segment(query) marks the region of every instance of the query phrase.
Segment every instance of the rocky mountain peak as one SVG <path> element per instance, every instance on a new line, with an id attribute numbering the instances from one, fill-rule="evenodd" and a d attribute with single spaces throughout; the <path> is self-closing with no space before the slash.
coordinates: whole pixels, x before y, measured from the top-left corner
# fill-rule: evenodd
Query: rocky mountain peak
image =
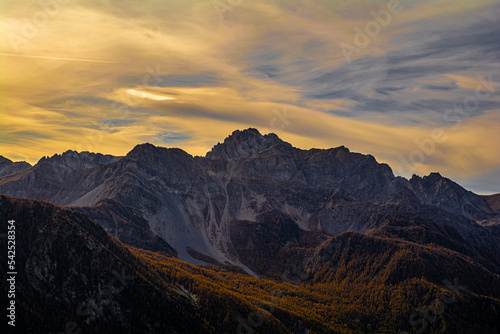
<path id="1" fill-rule="evenodd" d="M 2 168 L 13 163 L 11 160 L 0 155 L 0 168 Z"/>
<path id="2" fill-rule="evenodd" d="M 242 156 L 249 156 L 258 153 L 271 147 L 278 144 L 291 148 L 293 146 L 282 140 L 274 133 L 263 135 L 255 128 L 249 128 L 244 130 L 237 130 L 225 139 L 223 143 L 219 143 L 213 147 L 211 151 L 206 154 L 206 157 L 210 159 L 215 159 L 219 158 L 230 159 L 236 158 Z"/>
<path id="3" fill-rule="evenodd" d="M 78 153 L 77 151 L 69 150 L 61 154 L 56 154 L 51 157 L 43 157 L 39 160 L 37 164 L 49 164 L 54 166 L 63 167 L 69 167 L 73 169 L 80 170 L 84 170 L 93 168 L 102 165 L 106 165 L 116 161 L 122 157 L 118 157 L 110 155 L 104 155 L 100 153 L 94 153 L 86 151 Z"/>
<path id="4" fill-rule="evenodd" d="M 168 148 L 154 145 L 150 143 L 144 143 L 135 146 L 126 156 L 146 163 L 153 163 L 158 164 L 159 162 L 162 167 L 165 162 L 173 163 L 177 161 L 180 162 L 184 162 L 192 159 L 192 156 L 183 150 L 178 148 Z"/>
<path id="5" fill-rule="evenodd" d="M 24 161 L 13 162 L 13 161 L 0 155 L 0 176 L 4 176 L 18 172 L 19 172 L 30 167 L 32 166 L 28 163 Z"/>
<path id="6" fill-rule="evenodd" d="M 421 177 L 414 174 L 409 181 L 414 192 L 421 200 L 424 203 L 438 206 L 446 211 L 456 213 L 472 219 L 486 219 L 493 210 L 488 205 L 484 198 L 465 189 L 458 184 L 437 172 L 433 172 L 427 176 Z"/>
<path id="7" fill-rule="evenodd" d="M 150 143 L 142 143 L 144 144 L 139 144 L 134 147 L 127 155 L 129 157 L 137 157 L 144 154 L 148 155 L 149 154 L 155 154 L 157 147 L 154 145 Z"/>
<path id="8" fill-rule="evenodd" d="M 438 188 L 445 187 L 453 189 L 461 189 L 461 187 L 457 184 L 451 180 L 447 178 L 442 176 L 439 172 L 431 172 L 430 174 L 422 177 L 414 174 L 410 180 L 409 180 L 413 187 Z"/>

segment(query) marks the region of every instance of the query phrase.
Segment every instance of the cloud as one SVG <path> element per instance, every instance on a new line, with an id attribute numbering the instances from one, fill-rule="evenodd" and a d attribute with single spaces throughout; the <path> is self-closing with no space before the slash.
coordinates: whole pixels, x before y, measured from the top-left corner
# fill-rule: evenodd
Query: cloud
<path id="1" fill-rule="evenodd" d="M 171 100 L 175 100 L 177 98 L 154 94 L 134 89 L 127 89 L 126 92 L 130 95 L 142 98 L 149 99 L 157 101 Z"/>
<path id="2" fill-rule="evenodd" d="M 342 42 L 354 44 L 355 30 L 374 20 L 371 12 L 387 9 L 387 1 L 362 2 L 358 1 L 244 1 L 220 18 L 211 1 L 150 1 L 146 2 L 107 0 L 91 3 L 81 0 L 66 3 L 28 38 L 22 34 L 27 21 L 32 23 L 33 14 L 44 10 L 37 1 L 6 0 L 0 15 L 1 70 L 0 92 L 2 139 L 1 154 L 36 162 L 41 156 L 72 149 L 82 149 L 122 155 L 140 142 L 178 146 L 193 154 L 202 155 L 236 128 L 257 127 L 263 132 L 275 132 L 295 145 L 303 148 L 347 145 L 352 150 L 375 155 L 380 161 L 387 162 L 400 174 L 400 156 L 407 158 L 418 146 L 415 141 L 427 140 L 435 127 L 444 130 L 448 140 L 435 146 L 435 151 L 414 168 L 422 174 L 437 170 L 463 180 L 497 168 L 500 164 L 491 152 L 499 152 L 498 130 L 500 97 L 483 85 L 478 91 L 492 94 L 462 119 L 459 128 L 443 116 L 474 94 L 483 77 L 493 73 L 492 82 L 500 82 L 500 47 L 498 43 L 500 5 L 495 1 L 402 1 L 404 10 L 391 19 L 352 62 L 347 62 L 339 46 Z M 25 38 L 16 51 L 10 41 L 13 34 Z"/>

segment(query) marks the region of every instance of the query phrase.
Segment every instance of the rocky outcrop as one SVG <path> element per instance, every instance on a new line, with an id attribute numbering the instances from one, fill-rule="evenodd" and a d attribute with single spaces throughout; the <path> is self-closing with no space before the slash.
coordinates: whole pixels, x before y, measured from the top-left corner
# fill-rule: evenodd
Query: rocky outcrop
<path id="1" fill-rule="evenodd" d="M 91 219 L 102 227 L 111 235 L 118 238 L 124 243 L 131 246 L 159 253 L 170 256 L 177 256 L 177 252 L 163 239 L 151 231 L 148 222 L 142 217 L 141 213 L 123 205 L 115 200 L 109 199 L 105 199 L 92 206 L 80 207 L 70 207 L 71 209 L 85 213 Z"/>
<path id="2" fill-rule="evenodd" d="M 413 190 L 423 203 L 433 205 L 443 209 L 449 212 L 465 216 L 474 219 L 488 219 L 494 211 L 489 206 L 486 200 L 481 196 L 468 191 L 448 178 L 443 177 L 438 173 L 431 173 L 430 175 L 422 177 L 415 175 L 409 180 Z"/>
<path id="3" fill-rule="evenodd" d="M 122 157 L 118 157 L 110 155 L 104 155 L 100 153 L 93 153 L 85 151 L 79 153 L 73 150 L 69 150 L 61 154 L 56 154 L 51 157 L 43 157 L 39 160 L 37 164 L 47 164 L 58 167 L 67 167 L 73 169 L 80 170 L 84 170 L 93 168 L 97 166 L 107 165 L 120 159 Z"/>
<path id="4" fill-rule="evenodd" d="M 269 250 L 268 254 L 280 254 L 280 250 L 271 247 L 257 235 L 257 227 L 267 222 L 260 217 L 271 211 L 277 217 L 288 217 L 279 224 L 289 220 L 305 233 L 333 236 L 348 231 L 384 234 L 425 244 L 434 242 L 466 253 L 493 267 L 498 264 L 490 258 L 500 254 L 495 244 L 497 229 L 481 227 L 474 220 L 490 222 L 499 219 L 483 198 L 436 173 L 422 178 L 415 176 L 409 181 L 395 175 L 387 164 L 378 163 L 373 156 L 352 152 L 344 146 L 328 149 L 301 150 L 293 147 L 273 134 L 262 135 L 255 128 L 241 131 L 236 131 L 204 157 L 194 157 L 179 149 L 157 147 L 151 144 L 139 144 L 124 157 L 108 157 L 87 153 L 69 153 L 42 160 L 30 169 L 0 179 L 0 192 L 13 196 L 42 199 L 61 205 L 79 206 L 123 242 L 149 249 L 160 246 L 154 236 L 159 236 L 175 249 L 179 258 L 195 264 L 204 264 L 203 258 L 238 266 L 253 274 L 265 274 L 262 268 L 276 268 L 270 263 L 255 263 L 240 243 L 250 241 Z M 293 233 L 286 241 L 301 243 Z M 140 242 L 133 244 L 131 235 L 140 236 Z M 426 230 L 425 235 L 417 236 L 419 230 Z"/>
<path id="5" fill-rule="evenodd" d="M 282 145 L 288 149 L 292 149 L 291 145 L 281 140 L 277 135 L 273 134 L 261 135 L 257 129 L 251 128 L 241 131 L 236 129 L 230 136 L 225 139 L 223 143 L 219 143 L 213 147 L 211 151 L 206 154 L 206 158 L 213 159 L 221 158 L 224 159 L 232 159 L 244 156 L 249 156 L 258 153 L 275 145 Z"/>

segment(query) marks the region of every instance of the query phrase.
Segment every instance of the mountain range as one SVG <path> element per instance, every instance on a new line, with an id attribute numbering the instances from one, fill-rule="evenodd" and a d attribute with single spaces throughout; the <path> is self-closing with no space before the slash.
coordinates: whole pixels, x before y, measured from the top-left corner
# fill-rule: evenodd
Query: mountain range
<path id="1" fill-rule="evenodd" d="M 116 273 L 121 265 L 137 276 L 132 289 L 93 313 L 94 320 L 84 319 L 83 326 L 88 330 L 136 332 L 140 328 L 149 333 L 190 332 L 341 333 L 383 333 L 416 332 L 448 333 L 499 332 L 500 308 L 500 195 L 479 196 L 438 173 L 406 179 L 395 175 L 387 164 L 377 162 L 373 156 L 352 152 L 344 146 L 328 149 L 297 149 L 274 134 L 262 135 L 257 129 L 236 130 L 203 157 L 192 156 L 180 149 L 159 147 L 148 143 L 137 145 L 125 156 L 69 151 L 40 159 L 34 166 L 0 157 L 0 187 L 3 229 L 10 218 L 21 223 L 20 260 L 25 269 L 21 281 L 24 305 L 39 305 L 48 299 L 68 311 L 59 315 L 52 309 L 41 311 L 25 306 L 24 321 L 35 332 L 39 332 L 32 318 L 41 318 L 45 330 L 76 316 L 78 303 L 96 304 L 96 297 L 87 294 L 108 278 L 98 270 Z M 278 302 L 268 301 L 274 291 L 284 292 Z M 157 306 L 168 315 L 163 316 L 154 308 L 139 309 L 147 304 Z M 254 313 L 263 320 L 241 322 Z M 469 315 L 478 316 L 477 321 L 470 322 Z M 142 314 L 136 321 L 130 314 Z M 143 298 L 134 299 L 144 289 Z M 213 314 L 215 305 L 221 314 Z"/>

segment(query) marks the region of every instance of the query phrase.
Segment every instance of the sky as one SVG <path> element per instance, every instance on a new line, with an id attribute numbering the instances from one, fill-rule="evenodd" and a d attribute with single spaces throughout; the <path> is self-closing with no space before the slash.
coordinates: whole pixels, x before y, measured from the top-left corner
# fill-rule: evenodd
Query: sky
<path id="1" fill-rule="evenodd" d="M 437 171 L 473 191 L 483 194 L 500 193 L 500 0 L 393 0 L 389 1 L 323 0 L 214 0 L 206 1 L 172 0 L 88 0 L 0 0 L 0 154 L 14 161 L 23 160 L 35 164 L 41 157 L 72 150 L 124 155 L 139 143 L 149 142 L 160 146 L 181 148 L 193 155 L 203 155 L 235 130 L 255 127 L 263 134 L 272 132 L 299 148 L 329 148 L 344 145 L 352 151 L 373 155 L 378 161 L 388 163 L 396 174 L 408 177 Z"/>

